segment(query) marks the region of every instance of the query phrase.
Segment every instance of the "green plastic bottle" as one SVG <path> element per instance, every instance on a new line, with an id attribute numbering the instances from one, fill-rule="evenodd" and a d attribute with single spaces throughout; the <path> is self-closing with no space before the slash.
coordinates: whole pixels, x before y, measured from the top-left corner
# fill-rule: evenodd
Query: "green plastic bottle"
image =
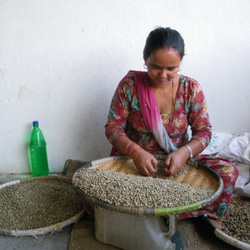
<path id="1" fill-rule="evenodd" d="M 33 121 L 33 129 L 31 135 L 29 149 L 30 156 L 30 160 L 32 176 L 48 176 L 49 172 L 49 169 L 47 155 L 46 142 L 44 138 L 43 134 L 39 127 L 39 122 L 37 121 Z"/>

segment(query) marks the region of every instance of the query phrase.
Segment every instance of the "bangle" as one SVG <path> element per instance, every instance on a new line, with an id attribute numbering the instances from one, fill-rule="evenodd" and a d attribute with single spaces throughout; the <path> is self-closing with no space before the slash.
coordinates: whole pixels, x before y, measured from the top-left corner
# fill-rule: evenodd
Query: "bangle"
<path id="1" fill-rule="evenodd" d="M 126 155 L 130 156 L 130 158 L 132 154 L 133 156 L 133 154 L 139 147 L 140 146 L 135 143 L 132 143 L 131 146 L 128 147 Z"/>
<path id="2" fill-rule="evenodd" d="M 125 150 L 125 154 L 129 153 L 127 152 L 129 147 L 135 142 L 129 142 L 126 146 Z"/>
<path id="3" fill-rule="evenodd" d="M 193 153 L 191 148 L 187 145 L 184 146 L 188 149 L 190 155 L 190 159 L 193 158 Z"/>
<path id="4" fill-rule="evenodd" d="M 131 157 L 133 159 L 136 154 L 140 151 L 144 149 L 140 147 L 134 151 Z"/>

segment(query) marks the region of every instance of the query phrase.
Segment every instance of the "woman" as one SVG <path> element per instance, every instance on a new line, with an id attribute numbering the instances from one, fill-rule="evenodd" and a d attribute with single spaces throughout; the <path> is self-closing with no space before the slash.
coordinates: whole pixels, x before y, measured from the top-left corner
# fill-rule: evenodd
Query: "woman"
<path id="1" fill-rule="evenodd" d="M 145 45 L 143 53 L 144 60 L 147 72 L 130 71 L 121 81 L 117 88 L 112 100 L 107 123 L 105 126 L 107 137 L 113 146 L 111 155 L 127 155 L 132 158 L 136 167 L 140 170 L 142 174 L 149 176 L 156 172 L 158 162 L 154 155 L 161 154 L 168 154 L 165 163 L 166 167 L 164 170 L 167 175 L 174 175 L 180 171 L 189 158 L 193 158 L 201 163 L 214 169 L 222 178 L 224 182 L 224 190 L 220 197 L 211 205 L 197 211 L 180 215 L 178 219 L 183 219 L 189 217 L 205 213 L 215 218 L 219 218 L 226 211 L 226 205 L 230 203 L 234 186 L 238 176 L 238 172 L 235 166 L 230 162 L 226 160 L 204 156 L 198 156 L 205 148 L 209 144 L 211 136 L 211 126 L 204 95 L 199 83 L 195 80 L 189 77 L 179 74 L 181 62 L 185 53 L 185 47 L 183 38 L 176 30 L 160 27 L 150 32 Z M 188 135 L 188 129 L 190 126 L 192 133 L 191 139 Z"/>

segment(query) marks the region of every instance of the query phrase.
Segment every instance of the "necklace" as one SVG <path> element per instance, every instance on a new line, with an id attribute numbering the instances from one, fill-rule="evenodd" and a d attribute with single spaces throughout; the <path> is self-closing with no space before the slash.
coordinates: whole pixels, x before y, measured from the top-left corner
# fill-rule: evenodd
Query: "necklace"
<path id="1" fill-rule="evenodd" d="M 169 123 L 170 127 L 170 131 L 169 131 L 171 135 L 172 131 L 173 117 L 174 110 L 175 104 L 174 89 L 175 83 L 173 78 L 172 83 L 172 102 L 171 113 L 169 121 L 170 125 Z"/>
<path id="2" fill-rule="evenodd" d="M 171 116 L 172 116 L 174 108 L 175 103 L 174 92 L 174 85 L 175 87 L 174 78 L 172 81 L 172 103 L 171 112 Z"/>
<path id="3" fill-rule="evenodd" d="M 173 115 L 175 104 L 174 89 L 175 84 L 174 80 L 172 80 L 171 87 L 171 109 L 170 113 L 161 113 L 161 117 L 162 117 L 163 124 L 169 124 L 171 127 L 171 125 L 173 122 Z"/>

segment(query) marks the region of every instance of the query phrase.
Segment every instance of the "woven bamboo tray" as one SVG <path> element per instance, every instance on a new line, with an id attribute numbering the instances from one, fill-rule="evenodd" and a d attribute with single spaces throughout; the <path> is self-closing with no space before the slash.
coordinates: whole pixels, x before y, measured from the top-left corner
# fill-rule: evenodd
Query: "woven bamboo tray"
<path id="1" fill-rule="evenodd" d="M 222 225 L 218 224 L 217 221 L 212 219 L 207 216 L 206 215 L 205 220 L 210 226 L 215 236 L 223 241 L 228 244 L 240 249 L 245 250 L 250 250 L 250 244 L 249 244 L 231 236 L 222 230 Z M 232 198 L 232 202 L 237 202 L 237 199 L 242 199 L 240 198 Z M 247 222 L 245 221 L 244 221 L 245 223 Z"/>
<path id="2" fill-rule="evenodd" d="M 74 174 L 73 179 L 73 185 L 76 192 L 85 200 L 93 205 L 102 207 L 110 210 L 127 213 L 133 214 L 148 215 L 158 215 L 156 216 L 164 215 L 179 214 L 191 211 L 196 210 L 206 205 L 210 204 L 219 197 L 223 189 L 223 182 L 219 175 L 211 169 L 194 161 L 189 160 L 187 163 L 188 167 L 188 171 L 179 176 L 171 177 L 170 180 L 183 184 L 188 184 L 193 187 L 197 187 L 201 188 L 214 190 L 214 193 L 207 199 L 197 202 L 193 204 L 183 206 L 167 208 L 147 208 L 115 206 L 102 201 L 94 197 L 90 196 L 86 194 L 80 189 L 74 185 L 75 178 L 76 174 L 83 170 L 87 168 L 96 168 L 104 170 L 118 172 L 126 174 L 130 174 L 136 176 L 142 176 L 138 170 L 135 167 L 132 160 L 130 158 L 123 156 L 116 156 L 101 159 L 90 162 L 82 167 Z M 166 156 L 156 156 L 159 162 L 163 162 Z"/>
<path id="3" fill-rule="evenodd" d="M 73 216 L 72 217 L 65 220 L 52 225 L 49 225 L 41 228 L 37 228 L 25 230 L 18 230 L 20 229 L 12 230 L 4 228 L 0 228 L 0 234 L 8 236 L 32 236 L 36 237 L 38 235 L 42 235 L 44 234 L 62 230 L 62 228 L 63 228 L 71 224 L 75 223 L 81 218 L 85 211 L 84 209 L 83 209 Z M 44 183 L 55 183 L 60 186 L 69 188 L 70 193 L 71 192 L 72 186 L 72 179 L 67 177 L 55 176 L 44 176 L 40 177 L 34 177 L 13 181 L 9 182 L 2 185 L 0 185 L 0 190 L 12 186 L 25 185 L 32 182 L 33 183 L 43 182 Z M 50 214 L 56 213 L 57 211 L 50 210 Z M 39 193 L 33 193 L 33 195 L 35 195 L 39 196 Z M 59 199 L 60 201 L 60 197 L 56 197 Z"/>

